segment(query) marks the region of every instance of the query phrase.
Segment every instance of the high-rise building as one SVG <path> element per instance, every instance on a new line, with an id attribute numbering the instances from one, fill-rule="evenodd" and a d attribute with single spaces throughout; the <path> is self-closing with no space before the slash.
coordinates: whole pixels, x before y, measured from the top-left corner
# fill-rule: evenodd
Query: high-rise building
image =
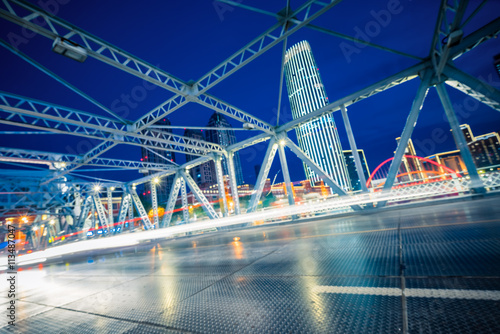
<path id="1" fill-rule="evenodd" d="M 147 149 L 141 146 L 141 161 L 155 163 L 168 164 L 168 161 L 175 162 L 175 152 L 168 151 L 155 149 Z M 163 205 L 168 199 L 169 194 L 172 186 L 174 175 L 162 178 L 161 183 L 156 186 L 157 194 L 157 200 L 159 205 Z M 171 123 L 168 118 L 163 118 L 165 119 L 160 120 L 155 123 L 155 126 L 170 126 Z M 144 183 L 144 189 L 143 196 L 147 198 L 150 194 L 151 189 L 149 183 Z M 173 132 L 169 129 L 158 129 L 156 128 L 151 131 L 166 132 L 170 133 Z M 146 176 L 157 172 L 156 171 L 152 172 L 150 171 L 146 171 L 142 174 Z"/>
<path id="2" fill-rule="evenodd" d="M 205 163 L 198 165 L 189 169 L 191 176 L 196 183 L 200 188 L 204 188 L 217 183 L 216 176 L 214 161 L 210 161 Z M 199 140 L 205 140 L 203 130 L 186 129 L 183 136 Z M 186 154 L 186 162 L 188 162 L 198 158 L 198 156 Z"/>
<path id="3" fill-rule="evenodd" d="M 329 103 L 320 75 L 308 41 L 302 41 L 288 49 L 285 55 L 285 72 L 287 89 L 293 118 L 298 118 L 325 106 Z M 301 125 L 296 130 L 299 146 L 307 155 L 338 183 L 341 188 L 349 191 L 351 187 L 343 153 L 336 126 L 332 115 L 326 115 Z M 306 178 L 310 180 L 312 184 L 320 178 L 304 163 Z"/>
<path id="4" fill-rule="evenodd" d="M 236 139 L 234 131 L 230 124 L 222 114 L 215 112 L 210 118 L 207 127 L 212 128 L 222 128 L 219 130 L 214 130 L 212 129 L 206 130 L 206 140 L 210 142 L 225 146 L 231 145 L 236 143 Z M 233 157 L 236 181 L 238 185 L 243 184 L 243 176 L 239 154 L 240 153 L 236 152 Z M 222 159 L 222 166 L 224 175 L 228 175 L 228 167 L 226 159 Z"/>
<path id="5" fill-rule="evenodd" d="M 500 134 L 495 132 L 485 134 L 478 136 L 474 136 L 469 124 L 462 124 L 460 127 L 466 139 L 467 143 L 475 164 L 477 168 L 485 168 L 500 165 Z"/>
<path id="6" fill-rule="evenodd" d="M 354 191 L 359 191 L 362 189 L 361 182 L 358 175 L 352 150 L 344 150 L 343 152 L 346 163 L 346 165 L 350 180 L 352 189 Z M 359 155 L 364 176 L 365 176 L 365 180 L 369 180 L 370 173 L 364 152 L 362 149 L 358 149 L 358 155 Z"/>

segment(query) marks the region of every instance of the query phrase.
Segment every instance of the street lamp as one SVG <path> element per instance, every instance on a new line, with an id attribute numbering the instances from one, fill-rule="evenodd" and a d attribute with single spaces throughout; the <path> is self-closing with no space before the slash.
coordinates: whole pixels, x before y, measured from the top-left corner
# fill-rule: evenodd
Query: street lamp
<path id="1" fill-rule="evenodd" d="M 79 62 L 84 62 L 87 57 L 87 51 L 82 47 L 76 43 L 71 41 L 67 39 L 58 37 L 55 40 L 53 44 L 52 49 L 54 52 L 62 55 Z"/>

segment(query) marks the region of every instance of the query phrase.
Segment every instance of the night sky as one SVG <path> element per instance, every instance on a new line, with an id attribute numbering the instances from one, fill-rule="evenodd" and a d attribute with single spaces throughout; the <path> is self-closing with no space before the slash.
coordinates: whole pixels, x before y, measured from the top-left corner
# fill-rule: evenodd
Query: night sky
<path id="1" fill-rule="evenodd" d="M 196 80 L 277 22 L 275 18 L 243 9 L 215 3 L 211 0 L 147 1 L 138 2 L 124 1 L 60 0 L 56 9 L 57 16 L 154 65 L 185 81 Z M 52 41 L 45 37 L 31 34 L 17 45 L 19 49 L 123 117 L 134 121 L 174 95 L 91 57 L 81 64 L 51 51 Z M 392 14 L 376 34 L 366 35 L 366 28 L 376 22 L 374 14 L 387 9 L 389 1 L 351 1 L 345 0 L 312 23 L 350 36 L 367 37 L 372 42 L 423 58 L 428 57 L 440 1 L 400 0 L 397 14 Z M 288 39 L 288 47 L 304 39 L 309 41 L 330 101 L 334 101 L 415 64 L 417 60 L 363 46 L 303 27 Z M 348 108 L 358 148 L 364 149 L 371 171 L 384 160 L 392 156 L 396 146 L 395 138 L 400 136 L 420 80 L 416 79 L 360 102 Z M 265 121 L 275 124 L 279 90 L 282 43 L 273 48 L 210 90 L 209 93 Z M 0 47 L 0 90 L 102 115 L 106 113 L 5 49 Z M 456 149 L 435 89 L 431 88 L 412 137 L 419 155 L 426 156 L 438 152 Z M 57 134 L 28 136 L 0 135 L 1 146 L 74 154 L 83 154 L 98 143 L 85 138 Z M 500 113 L 447 86 L 453 104 L 460 110 L 459 122 L 470 124 L 475 135 L 500 130 Z M 500 53 L 500 40 L 492 39 L 459 58 L 455 63 L 457 67 L 500 88 L 500 79 L 493 66 L 493 56 Z M 168 117 L 173 125 L 205 126 L 213 111 L 192 102 Z M 255 183 L 255 166 L 262 163 L 266 145 L 262 144 L 240 151 L 245 182 Z M 464 29 L 466 35 L 496 18 L 500 12 L 500 1 L 489 1 Z M 119 145 L 102 156 L 132 160 L 140 160 L 140 147 Z M 287 1 L 242 0 L 243 4 L 275 12 L 281 11 Z M 12 40 L 12 35 L 23 36 L 22 27 L 0 19 L 0 37 L 6 41 Z M 120 171 L 116 172 L 98 172 L 88 175 L 117 180 L 131 180 L 141 176 L 138 172 Z M 302 164 L 287 150 L 292 181 L 305 179 Z M 280 123 L 291 120 L 290 107 L 284 84 Z M 349 148 L 340 113 L 334 115 L 344 150 Z M 120 98 L 138 91 L 138 86 L 148 93 L 128 105 Z M 260 133 L 256 131 L 236 131 L 238 140 Z M 443 128 L 443 140 L 431 142 L 432 132 Z M 482 2 L 471 0 L 465 18 Z M 277 157 L 269 176 L 273 178 L 280 168 Z M 16 131 L 24 128 L 0 125 L 0 131 Z M 292 10 L 305 2 L 291 0 Z M 182 154 L 176 154 L 178 164 L 185 161 Z M 234 127 L 241 127 L 241 123 L 228 119 Z M 51 1 L 29 1 L 39 5 Z M 346 56 L 345 48 L 356 51 Z M 296 141 L 294 130 L 288 135 Z M 16 168 L 2 163 L 1 168 Z M 183 130 L 173 131 L 182 136 Z M 281 172 L 276 181 L 282 181 Z"/>

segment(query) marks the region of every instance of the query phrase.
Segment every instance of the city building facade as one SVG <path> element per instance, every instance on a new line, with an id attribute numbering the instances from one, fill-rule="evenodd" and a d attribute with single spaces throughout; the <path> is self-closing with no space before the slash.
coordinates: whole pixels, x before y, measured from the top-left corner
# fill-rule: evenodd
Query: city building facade
<path id="1" fill-rule="evenodd" d="M 346 163 L 346 166 L 350 180 L 352 191 L 358 191 L 362 190 L 361 180 L 359 178 L 352 150 L 344 150 L 343 152 Z M 365 177 L 365 180 L 368 180 L 370 173 L 369 169 L 363 149 L 358 149 L 358 154 L 360 158 L 362 167 L 363 173 Z"/>
<path id="2" fill-rule="evenodd" d="M 301 41 L 290 48 L 286 51 L 284 64 L 287 89 L 293 118 L 296 119 L 323 107 L 329 103 L 328 98 L 308 41 Z M 340 187 L 346 190 L 350 190 L 351 186 L 335 122 L 332 115 L 326 115 L 301 125 L 296 130 L 299 147 L 317 164 L 338 183 Z M 321 179 L 307 165 L 303 164 L 306 177 L 313 184 Z"/>
<path id="3" fill-rule="evenodd" d="M 210 118 L 208 122 L 207 127 L 212 128 L 221 128 L 220 130 L 210 129 L 206 130 L 206 141 L 218 144 L 222 146 L 228 146 L 236 143 L 236 139 L 234 131 L 231 125 L 223 115 L 217 112 L 215 112 Z M 236 181 L 239 186 L 244 183 L 242 170 L 239 152 L 235 152 L 233 157 Z M 222 159 L 222 166 L 224 175 L 228 175 L 228 164 L 226 159 Z M 215 167 L 212 172 L 215 174 Z"/>
<path id="4" fill-rule="evenodd" d="M 466 139 L 467 143 L 475 164 L 477 168 L 500 167 L 500 134 L 495 132 L 485 134 L 478 136 L 474 136 L 469 124 L 462 124 L 460 127 Z"/>

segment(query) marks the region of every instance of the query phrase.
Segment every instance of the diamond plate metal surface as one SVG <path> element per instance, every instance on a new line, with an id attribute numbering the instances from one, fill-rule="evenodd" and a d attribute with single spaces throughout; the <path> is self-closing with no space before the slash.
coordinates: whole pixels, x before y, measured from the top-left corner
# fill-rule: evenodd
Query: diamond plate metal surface
<path id="1" fill-rule="evenodd" d="M 91 255 L 64 259 L 63 263 L 48 264 L 19 272 L 16 328 L 12 332 L 3 323 L 0 332 L 41 333 L 377 333 L 500 333 L 500 219 L 500 209 L 496 198 L 400 210 L 389 209 L 358 216 L 304 223 L 293 223 L 213 233 L 154 242 L 126 251 L 97 256 Z M 0 295 L 0 305 L 7 305 L 8 299 Z M 401 288 L 404 281 L 406 287 L 404 299 Z M 407 313 L 403 308 L 403 299 L 407 306 Z"/>
<path id="2" fill-rule="evenodd" d="M 292 333 L 343 333 L 347 332 L 358 333 L 374 332 L 385 333 L 398 332 L 401 328 L 401 299 L 397 297 L 319 294 L 313 293 L 313 287 L 320 285 L 345 284 L 356 284 L 382 286 L 397 286 L 398 280 L 382 279 L 361 280 L 357 279 L 334 279 L 319 277 L 248 277 L 238 276 L 220 280 L 212 288 L 207 289 L 180 303 L 163 314 L 149 320 L 174 327 L 186 328 L 190 331 L 217 333 L 271 333 L 275 332 Z"/>

